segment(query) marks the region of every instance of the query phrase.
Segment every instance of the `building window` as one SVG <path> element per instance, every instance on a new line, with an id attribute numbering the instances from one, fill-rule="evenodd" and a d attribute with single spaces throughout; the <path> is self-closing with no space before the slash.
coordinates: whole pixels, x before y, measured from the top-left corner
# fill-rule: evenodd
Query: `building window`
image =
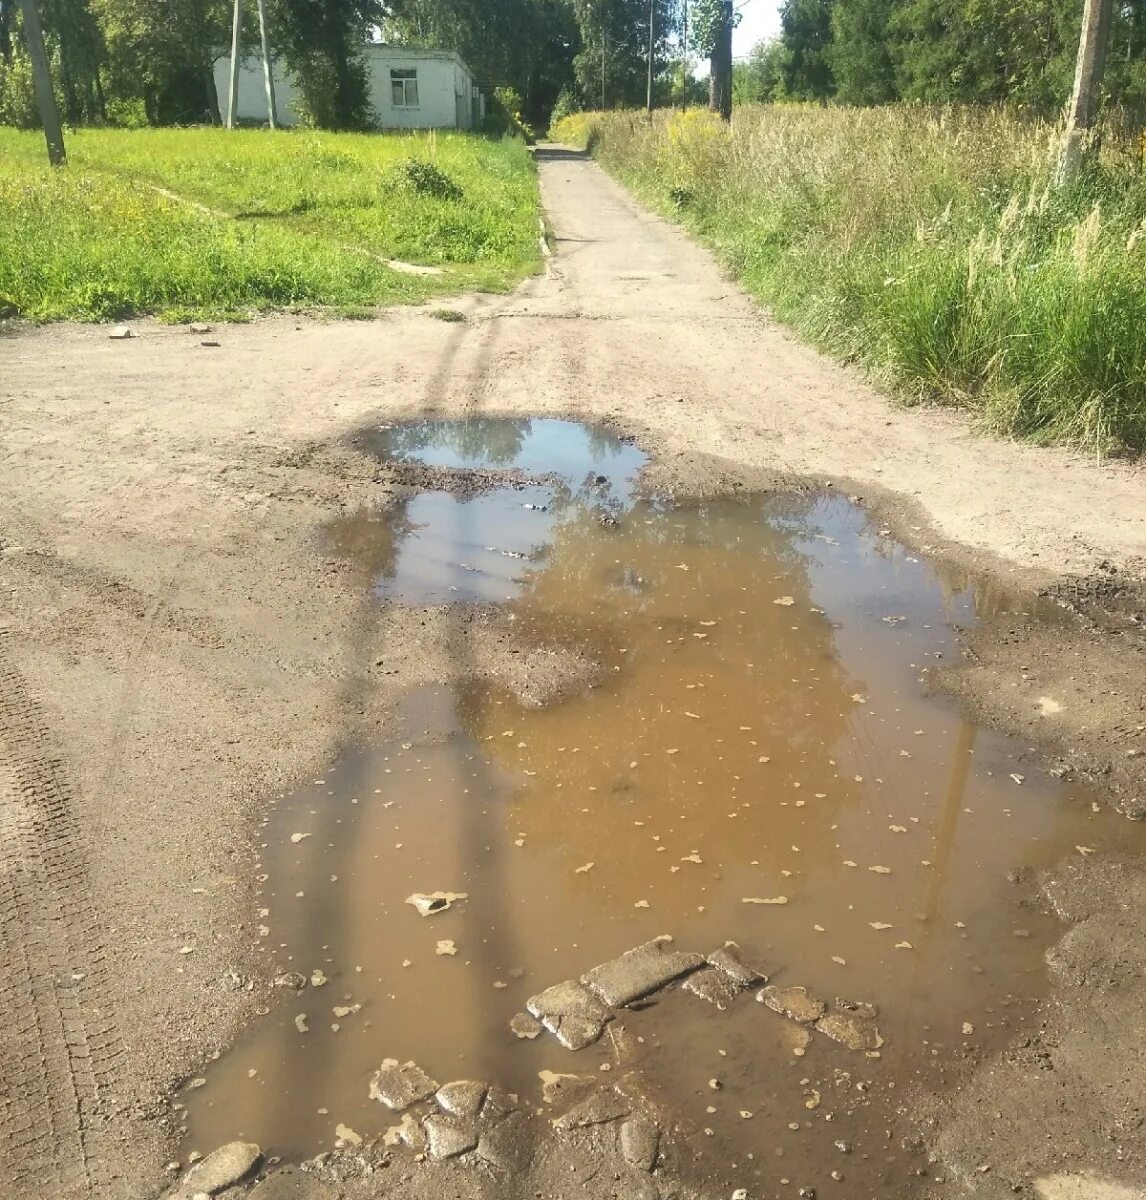
<path id="1" fill-rule="evenodd" d="M 416 69 L 391 69 L 390 73 L 392 90 L 392 103 L 395 108 L 417 108 L 419 103 L 417 73 Z"/>

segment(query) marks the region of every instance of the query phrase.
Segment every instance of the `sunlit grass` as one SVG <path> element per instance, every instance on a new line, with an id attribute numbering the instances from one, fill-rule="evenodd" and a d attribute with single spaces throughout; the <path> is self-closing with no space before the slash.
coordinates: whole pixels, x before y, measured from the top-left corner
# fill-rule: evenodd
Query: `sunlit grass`
<path id="1" fill-rule="evenodd" d="M 1068 189 L 1050 187 L 1058 141 L 1054 126 L 995 110 L 890 107 L 870 110 L 787 105 L 737 110 L 730 129 L 706 112 L 578 115 L 551 131 L 556 139 L 592 148 L 605 165 L 655 207 L 679 220 L 712 245 L 726 265 L 783 320 L 838 357 L 863 363 L 908 401 L 942 402 L 966 407 L 997 432 L 1039 440 L 1072 442 L 1100 452 L 1146 448 L 1146 179 L 1138 130 L 1104 129 L 1100 161 Z"/>
<path id="2" fill-rule="evenodd" d="M 73 132 L 68 141 L 69 166 L 57 172 L 45 166 L 42 136 L 0 128 L 0 314 L 42 320 L 69 318 L 104 320 L 151 312 L 166 318 L 231 315 L 281 308 L 349 308 L 411 301 L 468 288 L 504 290 L 537 267 L 537 186 L 530 153 L 518 140 L 497 141 L 464 134 L 343 135 L 206 129 Z M 412 158 L 432 161 L 461 191 L 445 199 L 407 186 L 399 165 Z M 440 275 L 414 275 L 390 269 L 388 259 L 445 268 Z"/>

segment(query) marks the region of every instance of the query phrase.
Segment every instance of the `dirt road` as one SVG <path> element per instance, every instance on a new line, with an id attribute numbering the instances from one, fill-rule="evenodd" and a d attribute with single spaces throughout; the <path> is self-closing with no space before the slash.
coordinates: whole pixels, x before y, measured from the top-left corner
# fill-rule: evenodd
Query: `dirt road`
<path id="1" fill-rule="evenodd" d="M 350 743 L 378 734 L 404 689 L 458 672 L 446 634 L 472 639 L 474 668 L 498 677 L 553 669 L 513 654 L 512 633 L 459 610 L 394 610 L 380 628 L 354 574 L 317 536 L 326 521 L 365 502 L 385 504 L 400 485 L 357 446 L 361 429 L 405 416 L 564 415 L 608 423 L 653 454 L 647 485 L 682 496 L 789 485 L 856 492 L 905 542 L 972 563 L 1018 588 L 1053 588 L 1074 615 L 1051 635 L 1018 613 L 982 631 L 948 684 L 987 719 L 1018 730 L 1102 782 L 1114 803 L 1138 814 L 1146 801 L 1146 707 L 1141 588 L 1146 572 L 1146 476 L 1140 467 L 979 438 L 957 414 L 897 409 L 854 375 L 796 344 L 722 277 L 705 251 L 638 207 L 587 160 L 552 147 L 538 153 L 554 253 L 547 271 L 509 296 L 459 298 L 463 322 L 441 322 L 427 310 L 392 311 L 364 324 L 285 317 L 216 329 L 210 338 L 140 323 L 129 341 L 109 341 L 106 327 L 51 327 L 0 336 L 0 1094 L 0 1196 L 135 1198 L 159 1194 L 180 1118 L 168 1094 L 225 1046 L 270 994 L 267 963 L 256 947 L 254 894 L 261 801 Z M 1055 1071 L 1033 1053 L 984 1069 L 982 1082 L 935 1114 L 934 1147 L 970 1178 L 982 1114 L 1010 1089 L 1025 1088 L 1030 1111 L 993 1120 L 1027 1178 L 1066 1164 L 1142 1184 L 1141 1125 L 1143 1007 L 1124 990 L 1146 960 L 1143 934 L 1123 909 L 1144 885 L 1133 863 L 1059 883 L 1062 912 L 1087 930 L 1062 952 L 1066 1021 L 1034 1035 Z M 1009 1186 L 1000 1159 L 979 1190 Z"/>

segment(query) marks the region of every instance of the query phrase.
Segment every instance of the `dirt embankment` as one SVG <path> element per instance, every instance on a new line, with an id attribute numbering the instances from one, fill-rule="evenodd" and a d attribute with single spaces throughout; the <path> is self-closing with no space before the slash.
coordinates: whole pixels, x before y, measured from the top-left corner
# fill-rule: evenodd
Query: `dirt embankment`
<path id="1" fill-rule="evenodd" d="M 390 503 L 411 482 L 360 452 L 353 436 L 372 422 L 416 415 L 570 414 L 637 435 L 654 457 L 648 485 L 689 495 L 772 486 L 839 487 L 862 496 L 902 538 L 1029 593 L 1048 588 L 1074 608 L 1052 624 L 1012 613 L 990 621 L 969 640 L 966 658 L 942 681 L 986 717 L 1053 749 L 1067 767 L 1108 780 L 1113 801 L 1138 815 L 1146 798 L 1146 661 L 1143 640 L 1146 480 L 1139 467 L 980 439 L 951 413 L 897 411 L 856 378 L 793 343 L 719 275 L 707 255 L 634 205 L 588 162 L 557 156 L 543 163 L 543 183 L 557 251 L 552 272 L 509 297 L 462 300 L 465 322 L 446 324 L 423 312 L 395 312 L 365 325 L 284 318 L 215 331 L 216 348 L 178 329 L 139 325 L 132 340 L 109 342 L 104 328 L 62 327 L 23 332 L 0 341 L 0 678 L 0 886 L 5 888 L 0 1048 L 9 1089 L 0 1136 L 0 1182 L 38 1196 L 143 1196 L 157 1191 L 177 1116 L 164 1104 L 169 1088 L 222 1048 L 266 998 L 266 964 L 254 951 L 253 878 L 261 799 L 385 723 L 395 696 L 412 683 L 449 677 L 451 640 L 471 638 L 480 668 L 539 700 L 587 666 L 514 644 L 511 631 L 490 614 L 409 609 L 381 621 L 350 564 L 319 532 L 341 511 Z M 928 1142 L 984 1190 L 1004 1191 L 1062 1166 L 1146 1184 L 1140 1146 L 1143 1014 L 1135 997 L 1146 954 L 1133 919 L 1138 869 L 1108 864 L 1046 885 L 1073 929 L 1056 955 L 1060 1005 L 1010 1062 L 984 1069 L 962 1096 L 939 1106 Z M 986 1173 L 969 1149 L 986 1140 L 996 1148 Z"/>

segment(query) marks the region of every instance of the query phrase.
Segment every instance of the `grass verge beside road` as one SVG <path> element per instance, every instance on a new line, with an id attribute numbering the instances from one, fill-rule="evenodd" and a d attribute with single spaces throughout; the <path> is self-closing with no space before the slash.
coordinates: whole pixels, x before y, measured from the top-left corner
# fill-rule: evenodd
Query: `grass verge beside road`
<path id="1" fill-rule="evenodd" d="M 239 317 L 270 309 L 338 309 L 408 302 L 466 289 L 505 290 L 538 266 L 538 199 L 534 165 L 524 143 L 452 133 L 369 135 L 203 130 L 79 130 L 69 136 L 69 166 L 56 172 L 46 167 L 42 135 L 0 128 L 0 316 L 40 319 L 115 320 L 146 313 L 174 320 L 196 317 Z M 442 268 L 441 274 L 413 274 L 388 267 L 388 259 Z"/>
<path id="2" fill-rule="evenodd" d="M 907 400 L 952 403 L 973 411 L 995 432 L 1043 441 L 1069 442 L 1103 453 L 1146 448 L 1146 174 L 1138 131 L 1105 128 L 1100 159 L 1080 180 L 1060 190 L 1050 186 L 1058 141 L 1055 127 L 994 110 L 889 107 L 869 110 L 789 105 L 737 109 L 730 128 L 702 109 L 689 112 L 580 114 L 555 125 L 553 139 L 590 148 L 608 169 L 654 207 L 678 220 L 712 246 L 731 271 L 783 321 L 838 358 L 862 362 Z"/>

